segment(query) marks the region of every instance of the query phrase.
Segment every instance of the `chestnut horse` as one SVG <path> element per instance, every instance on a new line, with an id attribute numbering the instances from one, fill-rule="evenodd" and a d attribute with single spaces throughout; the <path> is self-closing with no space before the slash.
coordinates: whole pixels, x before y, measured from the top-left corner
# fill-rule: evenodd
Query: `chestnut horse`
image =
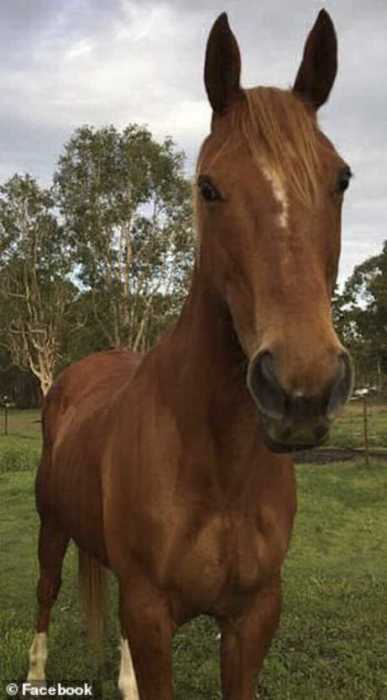
<path id="1" fill-rule="evenodd" d="M 215 617 L 221 632 L 221 685 L 226 700 L 253 700 L 255 679 L 279 622 L 281 599 L 281 569 L 288 547 L 296 506 L 296 489 L 291 451 L 321 444 L 335 415 L 349 397 L 352 383 L 351 363 L 333 328 L 330 301 L 337 273 L 343 193 L 352 173 L 317 125 L 316 111 L 327 100 L 336 75 L 337 53 L 335 29 L 327 12 L 321 11 L 307 40 L 301 64 L 292 90 L 240 87 L 240 53 L 224 13 L 216 20 L 207 42 L 204 83 L 213 113 L 211 131 L 199 152 L 195 196 L 198 242 L 191 288 L 176 326 L 145 356 L 119 350 L 93 355 L 66 369 L 49 392 L 43 408 L 43 454 L 37 478 L 37 505 L 40 516 L 38 604 L 37 631 L 30 652 L 29 680 L 44 679 L 50 611 L 59 591 L 62 562 L 70 538 L 80 548 L 80 571 L 92 623 L 97 629 L 100 617 L 101 571 L 111 569 L 119 583 L 119 614 L 122 633 L 119 687 L 125 700 L 172 700 L 173 694 L 171 643 L 175 628 L 202 613 Z"/>

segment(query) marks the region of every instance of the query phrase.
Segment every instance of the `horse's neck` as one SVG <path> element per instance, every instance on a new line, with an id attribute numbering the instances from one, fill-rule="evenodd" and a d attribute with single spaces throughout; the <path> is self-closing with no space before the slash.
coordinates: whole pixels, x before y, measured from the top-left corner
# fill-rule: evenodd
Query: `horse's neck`
<path id="1" fill-rule="evenodd" d="M 216 502 L 255 502 L 258 481 L 265 476 L 265 461 L 262 457 L 263 443 L 254 403 L 246 387 L 246 359 L 240 347 L 228 312 L 217 296 L 196 270 L 190 292 L 175 328 L 146 356 L 137 376 L 145 407 L 146 421 L 153 412 L 158 416 L 156 437 L 166 454 L 172 451 L 169 469 L 176 480 L 176 459 L 179 470 L 179 482 L 192 492 L 205 493 Z M 130 384 L 127 389 L 134 401 Z M 165 433 L 160 435 L 160 424 Z M 149 421 L 150 431 L 154 422 Z"/>
<path id="2" fill-rule="evenodd" d="M 164 379 L 167 383 L 163 393 L 171 395 L 172 407 L 180 425 L 190 433 L 198 431 L 209 431 L 218 445 L 234 440 L 241 429 L 241 422 L 246 428 L 246 421 L 253 421 L 256 427 L 256 415 L 252 400 L 246 388 L 246 361 L 238 342 L 229 313 L 209 285 L 205 283 L 199 272 L 195 270 L 192 286 L 178 323 L 166 342 L 161 348 Z"/>

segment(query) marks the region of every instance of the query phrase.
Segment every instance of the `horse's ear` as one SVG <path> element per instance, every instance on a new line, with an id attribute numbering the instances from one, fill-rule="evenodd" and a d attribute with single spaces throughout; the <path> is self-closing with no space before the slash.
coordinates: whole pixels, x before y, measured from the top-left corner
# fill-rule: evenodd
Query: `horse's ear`
<path id="1" fill-rule="evenodd" d="M 208 39 L 206 51 L 204 76 L 205 86 L 210 103 L 214 112 L 219 113 L 223 112 L 242 92 L 240 85 L 241 62 L 238 44 L 229 26 L 227 14 L 223 12 L 215 22 L 212 28 Z"/>
<path id="2" fill-rule="evenodd" d="M 303 59 L 294 84 L 293 91 L 316 110 L 327 101 L 337 73 L 337 40 L 334 25 L 329 15 L 325 10 L 321 10 L 305 44 Z"/>

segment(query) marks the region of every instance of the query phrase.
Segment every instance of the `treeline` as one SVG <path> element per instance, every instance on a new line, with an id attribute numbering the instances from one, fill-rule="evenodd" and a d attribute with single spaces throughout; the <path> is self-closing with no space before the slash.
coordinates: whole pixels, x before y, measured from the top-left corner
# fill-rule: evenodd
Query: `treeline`
<path id="1" fill-rule="evenodd" d="M 191 186 L 184 174 L 184 156 L 169 138 L 159 144 L 146 128 L 132 124 L 121 132 L 112 127 L 97 130 L 87 126 L 78 129 L 65 145 L 54 173 L 51 188 L 42 188 L 30 174 L 15 175 L 0 186 L 0 399 L 5 395 L 20 406 L 37 405 L 41 393 L 46 393 L 56 375 L 64 366 L 94 351 L 121 346 L 143 351 L 151 346 L 177 316 L 188 287 L 194 247 Z M 370 384 L 382 389 L 387 371 L 387 240 L 380 254 L 369 259 L 356 268 L 341 294 L 336 293 L 333 306 L 336 327 L 354 357 L 359 384 Z"/>
<path id="2" fill-rule="evenodd" d="M 193 250 L 191 187 L 184 174 L 184 156 L 169 138 L 158 144 L 146 128 L 131 124 L 121 132 L 112 127 L 96 130 L 86 126 L 77 130 L 65 146 L 54 173 L 52 186 L 44 190 L 29 174 L 15 175 L 0 187 L 0 368 L 0 396 L 5 393 L 20 403 L 20 386 L 31 398 L 31 389 L 25 375 L 33 375 L 43 394 L 47 392 L 56 373 L 65 365 L 93 351 L 121 346 L 140 351 L 148 348 L 177 315 L 189 281 Z M 15 369 L 18 377 L 19 393 L 15 384 Z"/>
<path id="3" fill-rule="evenodd" d="M 345 345 L 350 351 L 355 362 L 356 382 L 358 386 L 371 388 L 380 393 L 387 390 L 387 239 L 383 244 L 381 253 L 367 259 L 355 268 L 353 273 L 348 279 L 341 294 L 336 293 L 333 300 L 333 310 L 335 326 Z"/>

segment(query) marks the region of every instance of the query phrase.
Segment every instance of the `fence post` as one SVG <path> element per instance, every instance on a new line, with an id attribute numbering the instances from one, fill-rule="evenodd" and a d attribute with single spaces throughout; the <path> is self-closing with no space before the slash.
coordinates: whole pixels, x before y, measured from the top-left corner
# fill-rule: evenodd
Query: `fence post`
<path id="1" fill-rule="evenodd" d="M 4 435 L 8 435 L 8 415 L 9 401 L 8 396 L 4 395 L 0 400 L 0 406 L 2 405 L 4 412 L 3 433 Z"/>
<path id="2" fill-rule="evenodd" d="M 364 438 L 365 458 L 365 462 L 366 466 L 369 466 L 369 454 L 368 431 L 368 412 L 367 397 L 365 394 L 363 397 L 363 418 Z"/>

